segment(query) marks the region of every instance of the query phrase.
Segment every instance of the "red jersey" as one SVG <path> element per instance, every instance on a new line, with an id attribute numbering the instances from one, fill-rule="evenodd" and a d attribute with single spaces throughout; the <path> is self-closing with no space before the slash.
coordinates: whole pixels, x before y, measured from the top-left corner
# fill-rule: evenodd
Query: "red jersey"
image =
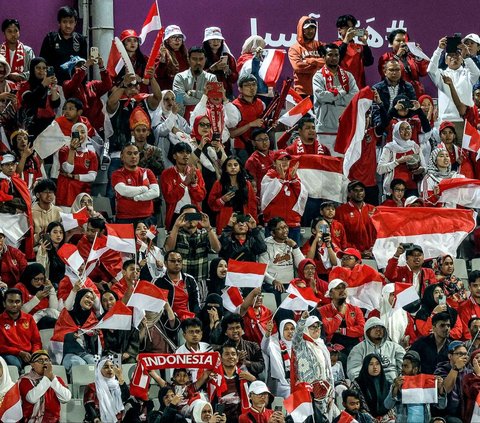
<path id="1" fill-rule="evenodd" d="M 477 303 L 474 298 L 470 297 L 470 298 L 464 301 L 460 306 L 458 310 L 459 316 L 457 316 L 461 319 L 463 328 L 463 335 L 462 339 L 467 340 L 471 339 L 471 335 L 469 331 L 468 324 L 469 320 L 473 317 L 480 317 L 480 304 Z"/>
<path id="2" fill-rule="evenodd" d="M 252 103 L 249 103 L 240 97 L 238 97 L 231 103 L 236 106 L 240 112 L 241 118 L 236 127 L 237 128 L 241 127 L 262 117 L 265 107 L 264 103 L 259 99 L 255 98 Z M 251 128 L 241 135 L 235 138 L 234 143 L 234 149 L 245 149 L 247 144 L 251 144 L 250 137 L 252 130 Z"/>
<path id="3" fill-rule="evenodd" d="M 263 178 L 266 174 L 269 169 L 273 167 L 274 161 L 273 157 L 275 152 L 269 150 L 267 154 L 264 154 L 259 151 L 254 151 L 247 161 L 246 160 L 245 168 L 253 177 L 256 183 L 256 188 L 258 201 L 261 197 L 261 182 Z"/>
<path id="4" fill-rule="evenodd" d="M 19 319 L 13 320 L 5 310 L 0 316 L 0 354 L 7 355 L 5 354 L 18 356 L 21 351 L 23 351 L 31 353 L 42 348 L 42 344 L 37 324 L 31 315 L 20 311 Z"/>
<path id="5" fill-rule="evenodd" d="M 354 163 L 350 169 L 349 174 L 349 180 L 357 180 L 363 183 L 367 187 L 371 187 L 376 185 L 376 171 L 377 165 L 376 150 L 376 146 L 379 139 L 376 134 L 374 128 L 368 128 L 362 141 L 361 155 L 357 162 Z"/>
<path id="6" fill-rule="evenodd" d="M 353 75 L 358 86 L 359 90 L 366 86 L 365 77 L 365 70 L 363 60 L 363 55 L 364 45 L 355 43 L 352 41 L 347 44 L 345 55 L 340 63 L 340 65 L 343 69 L 349 72 Z M 341 46 L 343 42 L 342 40 L 338 40 L 334 43 Z M 367 66 L 369 65 L 367 62 Z"/>
<path id="7" fill-rule="evenodd" d="M 36 295 L 32 295 L 28 290 L 26 286 L 22 283 L 17 283 L 14 287 L 14 288 L 19 289 L 22 293 L 22 300 L 24 304 L 30 301 Z M 49 308 L 49 297 L 45 297 L 47 298 L 44 298 L 31 310 L 27 313 L 33 315 L 38 311 Z"/>
<path id="8" fill-rule="evenodd" d="M 346 311 L 343 316 L 332 303 L 319 307 L 319 311 L 322 317 L 323 326 L 327 337 L 327 341 L 330 342 L 333 336 L 337 332 L 345 336 L 358 339 L 364 336 L 364 330 L 365 320 L 362 312 L 360 308 L 346 303 Z M 340 327 L 343 321 L 345 321 L 345 327 Z"/>
<path id="9" fill-rule="evenodd" d="M 116 200 L 117 219 L 139 219 L 152 216 L 154 211 L 153 204 L 153 200 L 140 201 L 136 201 L 131 197 L 124 197 L 115 190 Z M 111 184 L 114 189 L 119 182 L 131 187 L 148 186 L 159 183 L 150 169 L 146 169 L 139 167 L 132 171 L 123 167 L 113 172 Z"/>
<path id="10" fill-rule="evenodd" d="M 376 237 L 376 231 L 371 220 L 371 216 L 375 210 L 375 206 L 365 203 L 359 208 L 350 201 L 336 208 L 336 217 L 344 226 L 346 233 L 348 246 L 358 249 L 361 252 L 368 250 L 373 247 Z"/>

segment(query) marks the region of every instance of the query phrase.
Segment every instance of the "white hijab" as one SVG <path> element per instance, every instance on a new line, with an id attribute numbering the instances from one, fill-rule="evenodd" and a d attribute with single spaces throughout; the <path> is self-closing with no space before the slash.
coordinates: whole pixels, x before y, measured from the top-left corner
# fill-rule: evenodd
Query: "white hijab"
<path id="1" fill-rule="evenodd" d="M 85 152 L 86 150 L 87 152 L 87 143 L 89 142 L 88 129 L 86 125 L 80 122 L 78 122 L 72 126 L 72 130 L 71 131 L 72 133 L 76 131 L 78 131 L 79 128 L 82 128 L 85 132 L 85 138 L 80 147 L 79 146 L 79 151 Z"/>
<path id="2" fill-rule="evenodd" d="M 414 150 L 416 145 L 417 145 L 414 141 L 410 140 L 404 140 L 400 135 L 400 126 L 403 124 L 408 125 L 410 128 L 411 126 L 407 121 L 399 121 L 394 125 L 393 130 L 392 136 L 393 140 L 389 147 L 394 153 L 404 153 L 410 150 Z"/>
<path id="3" fill-rule="evenodd" d="M 292 345 L 292 341 L 290 340 L 286 340 L 283 336 L 284 328 L 287 323 L 291 323 L 295 329 L 296 325 L 296 323 L 294 320 L 290 319 L 285 319 L 280 322 L 279 329 L 279 339 L 283 341 L 286 345 L 289 353 L 291 352 Z"/>
<path id="4" fill-rule="evenodd" d="M 4 359 L 0 356 L 0 363 L 2 367 L 2 375 L 0 378 L 0 397 L 3 398 L 3 397 L 7 392 L 14 384 L 9 373 L 8 366 Z"/>
<path id="5" fill-rule="evenodd" d="M 323 340 L 320 336 L 316 339 L 311 338 L 308 328 L 317 322 L 320 322 L 319 318 L 315 316 L 309 316 L 306 320 L 306 322 L 304 330 L 304 334 L 308 336 L 313 342 L 306 341 L 309 349 L 312 353 L 312 357 L 316 365 L 318 365 L 321 370 L 321 378 L 330 380 L 332 374 L 331 370 L 330 355 L 326 346 Z"/>
<path id="6" fill-rule="evenodd" d="M 118 381 L 115 377 L 111 378 L 107 378 L 102 375 L 101 371 L 108 359 L 103 359 L 98 364 L 96 368 L 95 377 L 96 394 L 99 401 L 100 414 L 102 423 L 117 423 L 117 414 L 125 409 L 122 400 L 120 386 Z"/>
<path id="7" fill-rule="evenodd" d="M 192 405 L 192 414 L 193 422 L 196 423 L 203 423 L 202 416 L 201 418 L 202 412 L 203 410 L 206 405 L 209 405 L 211 407 L 210 403 L 201 399 L 197 399 L 199 400 L 194 401 Z M 212 410 L 212 415 L 213 413 L 213 408 Z"/>
<path id="8" fill-rule="evenodd" d="M 396 310 L 394 310 L 389 302 L 389 295 L 395 291 L 395 283 L 389 283 L 383 287 L 380 309 L 380 319 L 385 325 L 389 337 L 393 342 L 400 343 L 400 341 L 405 335 L 405 331 L 408 325 L 408 319 L 407 312 L 401 308 Z"/>

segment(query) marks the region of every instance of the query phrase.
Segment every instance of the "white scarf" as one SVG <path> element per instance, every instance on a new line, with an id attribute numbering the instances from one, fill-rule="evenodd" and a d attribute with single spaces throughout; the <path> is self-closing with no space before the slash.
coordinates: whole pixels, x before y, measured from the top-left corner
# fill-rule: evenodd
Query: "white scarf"
<path id="1" fill-rule="evenodd" d="M 117 414 L 125 409 L 122 400 L 120 386 L 118 381 L 115 377 L 111 378 L 107 378 L 102 375 L 101 371 L 104 365 L 107 361 L 107 358 L 99 362 L 96 369 L 95 380 L 96 392 L 99 402 L 100 414 L 102 423 L 117 423 Z"/>
<path id="2" fill-rule="evenodd" d="M 389 302 L 390 293 L 393 293 L 395 288 L 394 284 L 386 284 L 382 290 L 382 297 L 380 307 L 380 319 L 384 324 L 387 330 L 388 335 L 391 340 L 396 343 L 400 343 L 400 341 L 405 335 L 405 331 L 408 325 L 408 319 L 407 312 L 401 308 L 396 310 L 394 310 Z"/>
<path id="3" fill-rule="evenodd" d="M 387 144 L 392 152 L 396 154 L 397 153 L 404 153 L 410 151 L 410 150 L 415 151 L 415 146 L 417 145 L 414 141 L 410 140 L 405 141 L 401 138 L 400 133 L 400 127 L 403 123 L 411 127 L 409 123 L 405 121 L 398 121 L 394 126 L 392 135 L 393 139 L 392 143 Z"/>
<path id="4" fill-rule="evenodd" d="M 4 359 L 0 356 L 0 363 L 2 367 L 2 375 L 0 379 L 0 397 L 2 401 L 4 396 L 7 392 L 14 384 L 11 379 L 8 368 L 7 364 Z"/>

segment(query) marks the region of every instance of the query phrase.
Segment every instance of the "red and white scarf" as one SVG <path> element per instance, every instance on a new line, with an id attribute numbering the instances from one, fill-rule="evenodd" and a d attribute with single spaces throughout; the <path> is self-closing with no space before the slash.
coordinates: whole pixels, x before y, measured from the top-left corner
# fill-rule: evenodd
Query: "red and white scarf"
<path id="1" fill-rule="evenodd" d="M 336 86 L 335 88 L 334 81 L 335 75 L 328 69 L 326 65 L 321 68 L 322 75 L 325 79 L 326 83 L 326 89 L 330 92 L 337 96 L 339 92 Z M 337 67 L 338 73 L 337 71 L 338 78 L 343 89 L 347 92 L 349 92 L 349 81 L 348 74 L 341 67 Z"/>
<path id="2" fill-rule="evenodd" d="M 283 364 L 285 373 L 285 377 L 288 381 L 290 378 L 290 368 L 291 364 L 290 355 L 288 348 L 286 344 L 283 340 L 279 340 L 280 350 Z"/>
<path id="3" fill-rule="evenodd" d="M 7 45 L 5 41 L 0 47 L 0 54 L 4 56 L 9 64 L 11 68 L 11 72 L 16 73 L 20 73 L 24 71 L 25 61 L 24 63 L 25 55 L 25 51 L 24 46 L 21 42 L 17 42 L 17 45 L 12 58 L 11 55 L 11 51 Z"/>
<path id="4" fill-rule="evenodd" d="M 301 154 L 305 154 L 305 148 L 303 142 L 302 142 L 300 137 L 297 137 L 294 141 L 296 151 L 295 153 L 296 155 Z M 322 155 L 326 154 L 326 151 L 323 145 L 315 139 L 314 143 L 317 151 L 317 154 Z"/>
<path id="5" fill-rule="evenodd" d="M 206 113 L 210 120 L 212 125 L 212 132 L 222 134 L 224 127 L 224 115 L 223 104 L 216 105 L 207 100 L 206 111 L 208 112 Z"/>

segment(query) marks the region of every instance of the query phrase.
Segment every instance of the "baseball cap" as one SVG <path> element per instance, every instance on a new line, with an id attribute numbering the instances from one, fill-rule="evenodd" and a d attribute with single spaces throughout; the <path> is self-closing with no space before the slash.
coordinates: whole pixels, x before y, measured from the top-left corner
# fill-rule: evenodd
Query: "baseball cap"
<path id="1" fill-rule="evenodd" d="M 462 43 L 463 43 L 467 40 L 470 40 L 478 44 L 480 44 L 480 39 L 479 35 L 478 35 L 474 33 L 470 33 L 462 39 Z"/>
<path id="2" fill-rule="evenodd" d="M 258 380 L 251 383 L 248 389 L 249 394 L 253 393 L 258 395 L 263 393 L 267 393 L 271 394 L 271 393 L 267 386 L 263 381 L 258 381 Z"/>
<path id="3" fill-rule="evenodd" d="M 322 209 L 328 206 L 332 206 L 335 207 L 335 202 L 328 200 L 327 201 L 323 201 L 320 205 L 320 210 L 324 210 Z"/>
<path id="4" fill-rule="evenodd" d="M 361 181 L 355 180 L 353 181 L 352 181 L 348 184 L 347 189 L 349 191 L 353 190 L 355 187 L 360 186 L 365 189 L 366 187 Z"/>
<path id="5" fill-rule="evenodd" d="M 420 246 L 416 244 L 413 244 L 410 248 L 406 250 L 406 256 L 413 255 L 411 254 L 415 251 L 418 251 L 422 253 L 423 255 L 423 248 Z"/>
<path id="6" fill-rule="evenodd" d="M 348 287 L 348 284 L 344 281 L 340 279 L 333 279 L 333 280 L 329 282 L 327 292 L 325 293 L 325 297 L 329 298 L 330 296 L 330 291 L 331 289 L 335 289 L 337 287 L 341 284 L 345 284 L 346 287 Z"/>
<path id="7" fill-rule="evenodd" d="M 317 27 L 317 23 L 316 21 L 312 19 L 309 19 L 304 22 L 303 29 L 305 29 L 312 26 Z"/>
<path id="8" fill-rule="evenodd" d="M 415 351 L 411 350 L 405 353 L 404 358 L 405 359 L 409 359 L 420 363 L 421 361 L 421 359 L 419 353 Z"/>
<path id="9" fill-rule="evenodd" d="M 1 160 L 0 165 L 6 164 L 9 163 L 15 162 L 18 160 L 11 154 L 4 154 Z"/>
<path id="10" fill-rule="evenodd" d="M 357 258 L 360 262 L 362 259 L 360 251 L 354 248 L 347 248 L 343 251 L 338 251 L 337 253 L 337 257 L 341 259 L 343 256 L 348 255 L 355 256 L 353 257 Z"/>
<path id="11" fill-rule="evenodd" d="M 448 346 L 448 352 L 451 353 L 455 351 L 458 347 L 465 346 L 465 343 L 461 341 L 456 340 L 451 342 L 450 342 Z"/>
<path id="12" fill-rule="evenodd" d="M 452 122 L 448 121 L 444 121 L 440 124 L 439 131 L 440 132 L 441 132 L 446 128 L 451 128 L 455 130 L 455 126 Z"/>
<path id="13" fill-rule="evenodd" d="M 123 31 L 122 31 L 119 38 L 122 42 L 127 38 L 133 37 L 138 38 L 140 38 L 139 37 L 135 30 L 131 29 L 127 29 Z"/>
<path id="14" fill-rule="evenodd" d="M 274 152 L 274 160 L 281 160 L 285 158 L 289 159 L 289 160 L 291 159 L 291 155 L 285 150 L 278 150 Z"/>

